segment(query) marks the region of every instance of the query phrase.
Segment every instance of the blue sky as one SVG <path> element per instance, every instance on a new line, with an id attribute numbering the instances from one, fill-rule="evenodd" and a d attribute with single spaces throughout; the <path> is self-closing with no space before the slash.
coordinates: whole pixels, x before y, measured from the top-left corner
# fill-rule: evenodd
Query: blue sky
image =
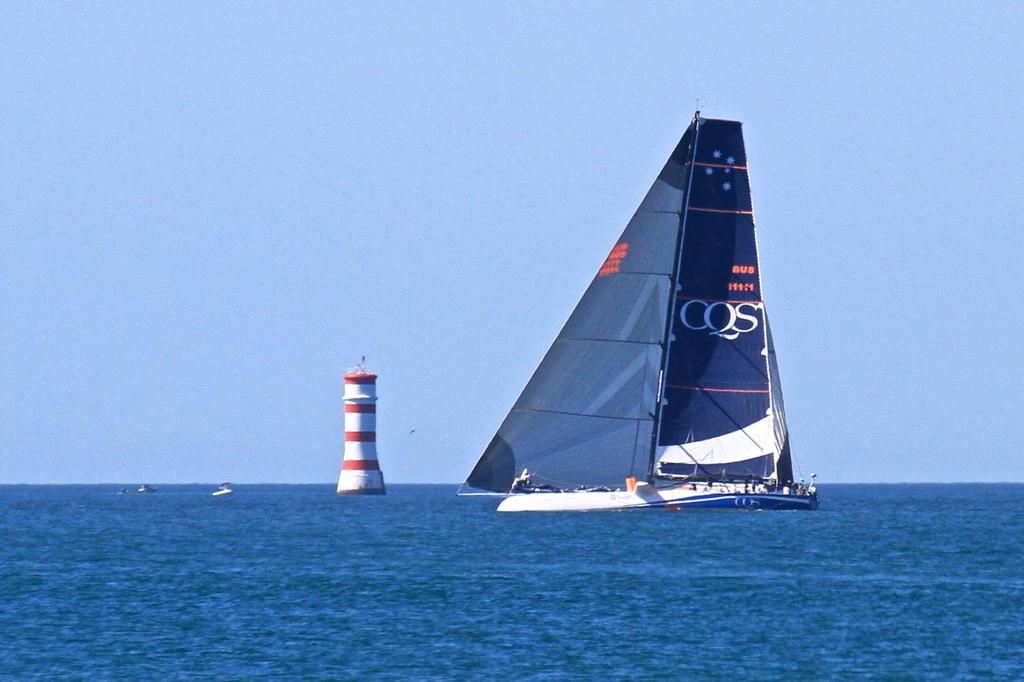
<path id="1" fill-rule="evenodd" d="M 379 375 L 379 451 L 390 482 L 461 482 L 601 263 L 692 116 L 697 97 L 706 116 L 744 120 L 766 296 L 777 341 L 794 449 L 800 469 L 829 481 L 1024 480 L 1022 320 L 1015 303 L 1022 271 L 1023 15 L 1015 4 L 803 3 L 230 4 L 178 3 L 7 4 L 0 23 L 0 482 L 333 481 L 342 453 L 341 374 L 364 354 Z"/>

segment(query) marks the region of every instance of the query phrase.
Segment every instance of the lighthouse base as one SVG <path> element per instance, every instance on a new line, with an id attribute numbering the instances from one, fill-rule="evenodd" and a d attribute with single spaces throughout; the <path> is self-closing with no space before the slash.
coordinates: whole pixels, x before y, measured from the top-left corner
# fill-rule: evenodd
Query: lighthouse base
<path id="1" fill-rule="evenodd" d="M 382 473 L 378 470 L 343 470 L 340 475 L 336 491 L 338 495 L 382 495 L 386 493 Z"/>

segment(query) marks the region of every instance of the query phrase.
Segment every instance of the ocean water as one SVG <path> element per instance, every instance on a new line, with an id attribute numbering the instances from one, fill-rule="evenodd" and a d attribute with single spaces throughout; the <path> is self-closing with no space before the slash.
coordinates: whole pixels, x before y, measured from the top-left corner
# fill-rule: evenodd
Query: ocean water
<path id="1" fill-rule="evenodd" d="M 492 678 L 583 679 L 886 677 L 907 679 L 1024 678 L 1024 485 L 824 485 L 818 512 L 645 512 L 535 515 L 496 515 L 494 498 L 455 498 L 453 486 L 391 486 L 386 497 L 339 498 L 330 486 L 237 486 L 235 496 L 212 498 L 212 486 L 161 486 L 155 495 L 117 495 L 118 486 L 0 486 L 0 676 L 7 678 L 191 678 L 474 679 Z"/>

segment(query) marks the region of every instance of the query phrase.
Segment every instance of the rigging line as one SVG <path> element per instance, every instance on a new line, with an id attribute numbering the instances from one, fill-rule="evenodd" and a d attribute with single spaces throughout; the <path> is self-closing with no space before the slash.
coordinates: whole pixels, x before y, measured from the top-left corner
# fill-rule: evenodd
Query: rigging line
<path id="1" fill-rule="evenodd" d="M 770 377 L 767 372 L 768 358 L 765 356 L 765 368 L 760 367 L 758 362 L 745 354 L 737 344 L 730 342 L 727 346 L 735 353 L 739 355 L 744 361 L 760 375 L 770 382 Z M 767 314 L 762 301 L 756 302 L 761 305 L 763 326 L 767 326 Z M 766 335 L 763 331 L 762 336 L 765 340 L 765 344 L 764 348 L 767 349 Z M 711 300 L 709 299 L 689 299 L 692 300 Z M 723 302 L 733 303 L 736 301 L 724 301 Z M 760 357 L 760 353 L 757 353 L 758 357 Z"/>
<path id="2" fill-rule="evenodd" d="M 735 353 L 739 355 L 743 360 L 761 376 L 770 382 L 770 378 L 767 373 L 767 357 L 765 363 L 765 368 L 760 367 L 758 362 L 745 354 L 739 347 L 737 344 L 730 342 L 727 346 Z"/>
<path id="3" fill-rule="evenodd" d="M 709 479 L 713 477 L 713 474 L 709 471 L 700 463 L 696 459 L 693 455 L 686 450 L 685 443 L 680 445 L 685 455 L 690 458 L 696 469 L 700 469 L 703 473 L 709 477 Z M 692 437 L 692 430 L 690 433 L 690 437 Z"/>
<path id="4" fill-rule="evenodd" d="M 715 476 L 702 465 L 695 460 L 689 453 L 684 451 L 684 453 L 689 457 L 694 466 L 694 470 L 692 474 L 686 474 L 687 480 L 692 476 L 697 476 L 698 470 L 703 473 L 708 477 L 708 480 L 712 480 Z M 663 474 L 663 479 L 673 475 L 671 474 L 667 475 Z"/>
<path id="5" fill-rule="evenodd" d="M 791 466 L 795 471 L 796 475 L 803 481 L 805 477 L 795 457 L 794 457 L 791 452 L 790 456 Z M 788 433 L 787 435 L 787 441 L 788 439 Z"/>
<path id="6" fill-rule="evenodd" d="M 727 345 L 729 345 L 735 353 L 739 355 L 745 361 L 760 375 L 768 381 L 770 387 L 770 378 L 768 374 L 768 359 L 766 356 L 763 369 L 758 362 L 747 356 L 734 342 Z M 759 352 L 757 357 L 761 357 Z"/>
<path id="7" fill-rule="evenodd" d="M 745 430 L 746 428 L 738 423 L 735 418 L 718 403 L 713 397 L 713 396 L 702 390 L 701 393 L 724 415 L 735 425 L 737 429 L 745 435 L 760 451 L 764 452 L 764 448 Z M 752 425 L 751 423 L 746 426 Z"/>
<path id="8" fill-rule="evenodd" d="M 612 487 L 610 486 L 597 486 L 581 484 L 578 482 L 564 481 L 551 478 L 535 472 L 531 472 L 531 480 L 535 480 L 542 483 L 551 484 L 555 485 L 564 491 L 569 491 L 580 487 L 584 488 L 599 487 Z"/>
<path id="9" fill-rule="evenodd" d="M 650 303 L 657 304 L 658 285 L 658 281 L 654 279 L 648 278 L 643 281 L 641 292 L 637 293 L 631 310 L 626 318 L 618 328 L 618 336 L 625 336 L 636 327 L 638 320 L 646 313 Z"/>
<path id="10" fill-rule="evenodd" d="M 616 394 L 623 390 L 636 375 L 638 369 L 643 371 L 648 361 L 646 353 L 636 355 L 632 361 L 625 365 L 617 368 L 617 374 L 609 374 L 601 390 L 595 395 L 591 393 L 592 397 L 585 408 L 586 413 L 595 412 L 603 406 L 608 404 Z"/>

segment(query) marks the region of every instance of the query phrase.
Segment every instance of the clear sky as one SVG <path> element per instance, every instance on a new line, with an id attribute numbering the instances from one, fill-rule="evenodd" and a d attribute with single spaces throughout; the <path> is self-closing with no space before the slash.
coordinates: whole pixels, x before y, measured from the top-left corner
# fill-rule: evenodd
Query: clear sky
<path id="1" fill-rule="evenodd" d="M 1024 480 L 1024 324 L 1016 302 L 1024 269 L 1023 12 L 1017 3 L 465 3 L 5 3 L 0 14 L 0 482 L 326 482 L 335 480 L 342 452 L 342 373 L 364 354 L 379 377 L 379 453 L 389 482 L 459 482 L 465 478 L 684 130 L 699 96 L 704 115 L 744 120 L 767 302 L 777 343 L 795 456 L 804 475 L 816 470 L 824 482 Z"/>

